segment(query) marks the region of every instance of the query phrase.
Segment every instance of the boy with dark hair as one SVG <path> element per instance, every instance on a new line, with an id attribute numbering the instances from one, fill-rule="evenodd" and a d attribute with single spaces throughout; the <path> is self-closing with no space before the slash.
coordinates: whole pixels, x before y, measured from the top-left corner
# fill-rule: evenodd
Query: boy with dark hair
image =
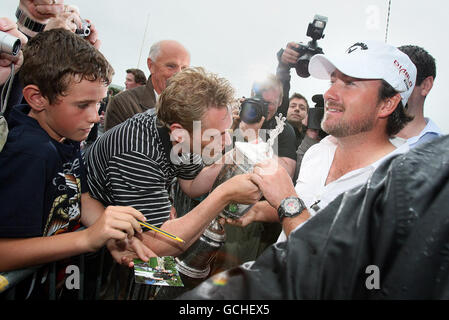
<path id="1" fill-rule="evenodd" d="M 120 261 L 120 252 L 113 249 L 116 245 L 115 240 L 127 240 L 128 247 L 138 252 L 140 258 L 147 259 L 151 251 L 143 246 L 135 236 L 142 231 L 137 220 L 145 220 L 141 213 L 130 207 L 110 207 L 106 208 L 87 194 L 85 170 L 80 151 L 79 142 L 85 139 L 93 125 L 99 121 L 98 108 L 100 102 L 104 97 L 114 71 L 102 54 L 86 41 L 71 32 L 59 29 L 40 33 L 31 39 L 24 50 L 24 63 L 22 67 L 23 94 L 27 104 L 19 105 L 12 110 L 9 122 L 10 130 L 6 144 L 0 155 L 0 244 L 1 257 L 0 271 L 9 270 L 47 263 L 83 253 L 97 251 L 107 242 L 115 259 Z M 80 223 L 89 228 L 71 233 Z"/>

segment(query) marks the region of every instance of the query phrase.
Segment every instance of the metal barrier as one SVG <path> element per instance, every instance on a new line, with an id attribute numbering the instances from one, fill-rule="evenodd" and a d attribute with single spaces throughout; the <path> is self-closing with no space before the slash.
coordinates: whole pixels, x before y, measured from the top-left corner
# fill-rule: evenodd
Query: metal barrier
<path id="1" fill-rule="evenodd" d="M 62 271 L 58 267 L 59 262 L 54 262 L 49 264 L 17 270 L 5 272 L 0 272 L 0 300 L 25 300 L 29 299 L 41 284 L 42 279 L 47 283 L 48 291 L 48 296 L 39 296 L 38 300 L 52 300 L 67 299 L 68 295 L 72 299 L 82 300 L 89 299 L 99 299 L 101 287 L 103 283 L 105 248 L 95 253 L 84 254 L 71 258 L 70 262 L 72 266 L 76 266 L 80 276 L 76 278 L 79 283 L 79 288 L 74 289 L 64 288 L 58 288 L 58 281 L 57 282 L 58 271 Z M 26 284 L 28 288 L 25 295 L 18 297 L 16 290 L 18 286 Z M 86 259 L 91 261 L 89 268 L 91 270 L 86 270 Z M 58 296 L 58 291 L 65 291 L 66 295 L 64 297 Z M 93 286 L 92 277 L 97 278 Z M 91 272 L 87 278 L 86 272 Z M 59 283 L 65 283 L 66 278 Z M 85 291 L 89 287 L 89 292 Z"/>
<path id="2" fill-rule="evenodd" d="M 131 270 L 126 271 L 117 264 L 110 256 L 105 246 L 98 252 L 93 254 L 89 253 L 70 258 L 71 263 L 75 265 L 79 268 L 79 281 L 80 285 L 77 291 L 76 297 L 70 297 L 80 300 L 90 299 L 99 300 L 112 300 L 123 299 L 130 300 L 153 299 L 170 299 L 175 297 L 181 293 L 183 289 L 163 289 L 155 287 L 138 285 L 134 283 L 134 276 Z M 0 272 L 0 300 L 4 300 L 27 299 L 31 297 L 36 287 L 40 286 L 40 274 L 46 269 L 46 281 L 48 281 L 48 297 L 38 297 L 42 300 L 57 300 L 62 299 L 58 294 L 58 283 L 57 278 L 59 269 L 57 267 L 60 262 L 54 262 L 43 266 L 39 266 L 6 272 Z M 202 200 L 194 199 L 190 199 L 181 189 L 175 178 L 170 188 L 170 194 L 175 200 L 173 204 L 176 209 L 179 218 L 195 207 Z M 23 284 L 25 281 L 30 281 L 28 292 L 22 297 L 17 297 L 16 289 L 18 285 Z M 93 263 L 87 263 L 90 266 L 86 267 L 86 261 L 96 255 Z M 196 284 L 189 284 L 186 279 L 187 287 L 198 285 Z M 92 285 L 92 277 L 95 277 L 95 286 Z"/>

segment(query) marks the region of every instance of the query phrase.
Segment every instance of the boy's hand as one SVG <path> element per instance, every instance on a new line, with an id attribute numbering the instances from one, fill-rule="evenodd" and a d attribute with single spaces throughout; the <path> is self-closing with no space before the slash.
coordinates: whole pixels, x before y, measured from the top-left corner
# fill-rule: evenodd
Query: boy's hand
<path id="1" fill-rule="evenodd" d="M 95 223 L 86 229 L 87 237 L 86 239 L 88 250 L 95 251 L 99 249 L 110 239 L 120 240 L 131 239 L 137 232 L 138 234 L 142 233 L 141 227 L 137 220 L 145 221 L 145 218 L 142 213 L 131 207 L 117 206 L 108 206 Z"/>

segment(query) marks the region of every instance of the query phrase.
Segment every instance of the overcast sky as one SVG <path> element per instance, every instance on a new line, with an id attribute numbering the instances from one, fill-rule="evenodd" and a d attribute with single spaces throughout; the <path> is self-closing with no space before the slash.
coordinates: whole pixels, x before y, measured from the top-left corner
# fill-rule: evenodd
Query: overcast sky
<path id="1" fill-rule="evenodd" d="M 353 43 L 368 39 L 385 40 L 385 35 L 389 0 L 315 0 L 311 1 L 297 0 L 229 0 L 225 1 L 203 0 L 65 0 L 65 3 L 77 5 L 83 17 L 92 20 L 99 31 L 102 42 L 101 50 L 116 70 L 113 83 L 123 87 L 127 68 L 138 67 L 149 75 L 146 60 L 151 44 L 161 39 L 174 39 L 180 41 L 191 52 L 191 66 L 201 66 L 230 80 L 239 96 L 248 96 L 252 82 L 265 73 L 275 73 L 277 63 L 276 52 L 290 41 L 308 42 L 306 35 L 307 26 L 315 14 L 327 16 L 329 20 L 325 31 L 326 37 L 318 42 L 325 52 L 337 51 L 342 52 Z M 437 62 L 437 77 L 433 88 L 425 103 L 425 116 L 432 118 L 445 133 L 449 133 L 449 119 L 445 99 L 449 85 L 449 63 L 446 57 L 449 47 L 447 40 L 449 5 L 447 1 L 439 0 L 418 1 L 412 0 L 392 0 L 388 36 L 388 42 L 396 46 L 411 44 L 422 46 L 432 54 Z M 299 78 L 292 69 L 291 92 L 296 91 L 307 97 L 310 104 L 313 94 L 324 93 L 328 86 L 328 81 Z M 16 20 L 14 14 L 19 0 L 1 0 L 0 15 Z"/>

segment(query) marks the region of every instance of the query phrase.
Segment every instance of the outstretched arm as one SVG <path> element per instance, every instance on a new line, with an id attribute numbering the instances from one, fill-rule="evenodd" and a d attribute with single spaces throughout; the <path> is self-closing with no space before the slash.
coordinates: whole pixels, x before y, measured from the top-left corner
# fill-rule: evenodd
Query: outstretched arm
<path id="1" fill-rule="evenodd" d="M 176 256 L 184 251 L 197 240 L 214 218 L 232 201 L 239 203 L 254 203 L 258 201 L 261 195 L 257 186 L 251 182 L 248 174 L 243 175 L 238 175 L 232 178 L 215 188 L 207 198 L 187 214 L 179 218 L 166 221 L 160 228 L 179 237 L 186 242 L 182 244 L 174 240 L 168 239 L 152 231 L 144 232 L 144 242 L 148 246 L 159 256 L 170 255 Z"/>
<path id="2" fill-rule="evenodd" d="M 38 265 L 59 260 L 84 253 L 97 251 L 110 239 L 119 240 L 132 239 L 133 236 L 142 232 L 141 228 L 136 219 L 143 220 L 145 219 L 141 213 L 130 207 L 108 207 L 105 209 L 92 202 L 91 203 L 84 193 L 82 196 L 82 204 L 86 206 L 83 210 L 81 221 L 90 227 L 83 230 L 75 232 L 71 232 L 44 237 L 20 238 L 4 238 L 0 239 L 0 252 L 2 252 L 2 259 L 0 259 L 0 271 L 4 271 Z M 90 209 L 91 215 L 83 216 L 86 209 Z"/>

